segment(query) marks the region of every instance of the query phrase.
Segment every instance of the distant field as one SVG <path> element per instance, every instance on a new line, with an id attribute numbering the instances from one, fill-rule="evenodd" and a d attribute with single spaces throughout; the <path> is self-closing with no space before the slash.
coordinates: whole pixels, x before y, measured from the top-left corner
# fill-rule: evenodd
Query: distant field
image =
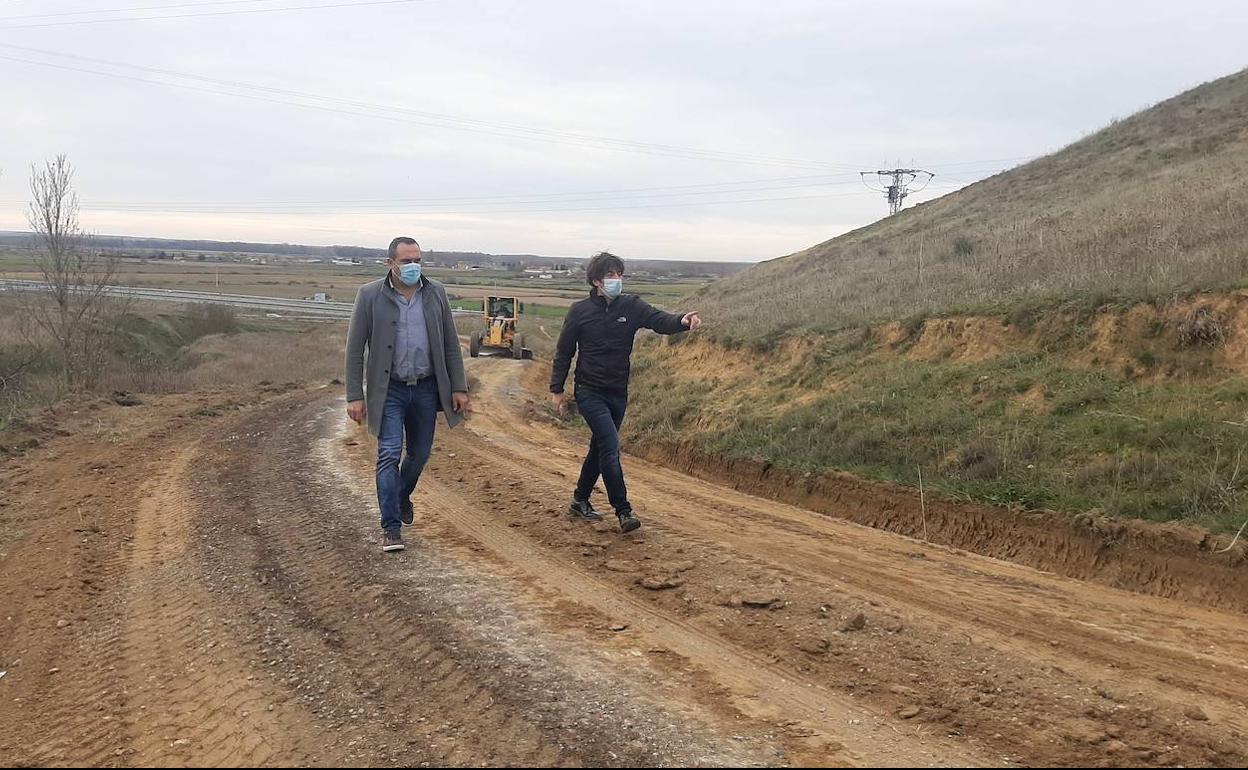
<path id="1" fill-rule="evenodd" d="M 120 263 L 116 283 L 125 285 L 291 298 L 310 299 L 317 293 L 325 293 L 331 301 L 352 301 L 359 286 L 381 275 L 385 269 L 380 264 L 355 267 L 331 265 L 261 265 L 189 261 L 185 262 L 125 260 Z M 442 282 L 453 297 L 478 301 L 486 295 L 502 293 L 522 299 L 533 312 L 552 315 L 545 310 L 567 307 L 584 296 L 588 289 L 583 283 L 569 278 L 549 279 L 522 277 L 500 271 L 461 271 L 431 268 L 429 275 Z M 637 278 L 629 281 L 629 290 L 658 305 L 666 305 L 704 285 L 707 281 L 657 281 Z M 15 279 L 36 279 L 40 278 L 28 253 L 0 251 L 0 277 Z"/>
<path id="2" fill-rule="evenodd" d="M 275 266 L 179 262 L 158 262 L 122 261 L 116 282 L 124 285 L 204 291 L 231 293 L 290 298 L 310 298 L 318 292 L 326 292 L 331 300 L 352 301 L 358 287 L 369 279 L 371 274 L 364 270 L 338 266 L 290 265 Z M 11 254 L 0 255 L 0 277 L 39 279 L 29 255 Z"/>

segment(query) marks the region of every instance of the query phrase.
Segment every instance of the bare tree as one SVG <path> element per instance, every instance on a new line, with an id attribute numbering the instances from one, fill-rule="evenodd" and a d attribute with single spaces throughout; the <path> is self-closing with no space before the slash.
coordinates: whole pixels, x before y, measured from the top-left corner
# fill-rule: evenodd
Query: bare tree
<path id="1" fill-rule="evenodd" d="M 60 155 L 40 167 L 32 166 L 30 187 L 32 196 L 28 216 L 35 240 L 35 263 L 43 278 L 46 293 L 34 296 L 29 317 L 50 339 L 62 368 L 66 387 L 88 387 L 102 365 L 110 320 L 119 317 L 118 309 L 105 293 L 116 273 L 116 259 L 104 256 L 91 248 L 79 224 L 79 201 L 73 190 L 74 171 L 66 156 Z"/>

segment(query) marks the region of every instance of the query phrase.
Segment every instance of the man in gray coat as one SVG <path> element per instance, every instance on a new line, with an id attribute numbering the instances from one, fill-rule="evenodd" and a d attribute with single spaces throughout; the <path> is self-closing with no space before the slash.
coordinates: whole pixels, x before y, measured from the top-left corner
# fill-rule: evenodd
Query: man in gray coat
<path id="1" fill-rule="evenodd" d="M 368 431 L 378 439 L 376 482 L 383 534 L 382 551 L 404 551 L 401 524 L 413 524 L 414 514 L 410 497 L 432 450 L 437 414 L 443 412 L 451 428 L 463 420 L 469 409 L 468 385 L 454 320 L 444 287 L 421 274 L 422 251 L 415 240 L 401 236 L 390 242 L 387 275 L 362 287 L 358 292 L 348 334 L 346 357 L 347 416 L 358 423 L 367 421 Z M 408 451 L 403 458 L 404 434 Z"/>

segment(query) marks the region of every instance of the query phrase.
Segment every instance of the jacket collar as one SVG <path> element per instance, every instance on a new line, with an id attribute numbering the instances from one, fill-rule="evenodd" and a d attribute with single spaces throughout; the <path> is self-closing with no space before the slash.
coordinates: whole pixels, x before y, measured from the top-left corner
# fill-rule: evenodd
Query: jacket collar
<path id="1" fill-rule="evenodd" d="M 608 307 L 618 301 L 625 295 L 621 295 L 614 300 L 609 302 L 607 298 L 599 292 L 597 288 L 591 288 L 589 296 L 592 301 L 604 307 Z"/>

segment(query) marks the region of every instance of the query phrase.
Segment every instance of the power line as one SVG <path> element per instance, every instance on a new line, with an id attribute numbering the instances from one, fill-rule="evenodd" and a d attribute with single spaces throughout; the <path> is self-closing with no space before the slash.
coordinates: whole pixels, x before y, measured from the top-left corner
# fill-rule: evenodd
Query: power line
<path id="1" fill-rule="evenodd" d="M 942 180 L 962 185 L 972 184 L 979 181 L 982 181 L 990 176 L 1003 172 L 1005 169 L 998 169 L 986 172 L 984 176 L 951 175 L 942 175 Z"/>
<path id="2" fill-rule="evenodd" d="M 942 164 L 929 165 L 929 168 L 942 169 L 961 167 L 971 165 L 981 165 L 1001 163 L 1012 163 L 1018 161 L 1030 161 L 1042 156 L 1032 155 L 1004 158 L 988 159 L 976 161 L 966 161 Z"/>
<path id="3" fill-rule="evenodd" d="M 136 71 L 290 98 L 272 98 L 104 71 L 16 57 L 0 57 L 4 59 L 32 65 L 174 88 L 357 116 L 533 141 L 681 158 L 753 165 L 818 169 L 850 170 L 859 167 L 847 164 L 804 160 L 625 140 L 553 129 L 547 129 L 502 122 L 481 120 L 358 101 L 237 81 L 226 80 L 152 67 L 122 63 L 58 52 L 0 43 L 0 48 Z M 301 99 L 343 105 L 349 109 L 290 100 Z"/>
<path id="4" fill-rule="evenodd" d="M 780 158 L 629 141 L 493 121 L 481 121 L 246 83 L 0 43 L 0 47 L 39 55 L 69 59 L 227 87 L 348 106 L 355 109 L 345 109 L 165 81 L 15 57 L 0 56 L 3 60 L 205 93 L 228 96 L 328 112 L 475 132 L 515 139 L 572 144 L 578 146 L 708 160 L 771 165 L 782 164 L 846 168 L 840 164 Z M 183 213 L 265 213 L 250 206 L 278 207 L 379 204 L 420 204 L 436 207 L 470 204 L 496 207 L 492 213 L 507 213 L 498 206 L 609 202 L 611 198 L 651 198 L 770 191 L 837 184 L 804 180 L 827 179 L 835 174 L 688 185 L 582 192 L 527 194 L 428 199 L 370 199 L 351 201 L 188 202 L 175 204 L 135 202 L 117 202 L 110 210 L 143 211 L 144 207 L 176 205 L 183 209 L 150 209 Z M 932 174 L 914 169 L 899 169 L 875 174 L 891 176 L 893 183 L 889 188 L 890 209 L 894 214 L 912 191 L 907 186 L 918 174 L 926 174 L 930 183 Z M 806 199 L 837 196 L 803 196 L 794 197 L 571 209 L 515 209 L 519 211 L 585 211 Z M 1014 160 L 1010 158 L 944 164 L 935 168 L 976 165 Z M 798 182 L 781 186 L 748 188 L 741 186 L 786 181 Z M 367 113 L 361 109 L 406 116 Z M 234 207 L 228 210 L 212 208 L 221 205 Z M 250 0 L 226 0 L 235 3 Z"/>
<path id="5" fill-rule="evenodd" d="M 358 0 L 353 2 L 342 2 L 309 6 L 294 6 L 275 8 L 246 9 L 136 17 L 123 17 L 103 19 L 92 19 L 46 22 L 0 26 L 0 31 L 123 22 L 179 19 L 250 14 L 291 12 L 298 11 L 406 4 L 429 1 L 427 0 Z M 8 17 L 9 20 L 35 17 Z"/>
<path id="6" fill-rule="evenodd" d="M 708 200 L 674 203 L 647 203 L 590 207 L 561 205 L 556 208 L 530 208 L 534 206 L 565 204 L 619 203 L 629 199 L 666 197 L 684 195 L 722 195 L 785 190 L 816 186 L 840 186 L 857 182 L 824 182 L 781 186 L 697 191 L 681 193 L 664 193 L 648 196 L 629 195 L 622 199 L 562 196 L 588 196 L 592 193 L 556 193 L 543 196 L 498 196 L 494 198 L 380 199 L 357 201 L 335 201 L 175 202 L 154 202 L 96 201 L 82 207 L 88 210 L 140 213 L 267 215 L 314 215 L 337 214 L 386 215 L 402 214 L 450 215 L 600 211 L 698 206 L 743 203 L 817 199 L 849 196 L 857 193 L 832 193 L 820 195 Z M 925 188 L 952 191 L 966 186 L 958 184 L 945 184 Z M 489 206 L 480 210 L 457 210 L 445 208 L 461 205 Z M 412 203 L 422 204 L 427 210 L 415 212 L 404 207 Z M 342 206 L 342 204 L 384 204 L 360 208 L 354 205 Z M 635 188 L 639 190 L 663 190 L 672 188 Z M 3 201 L 9 203 L 22 203 L 22 201 Z"/>
<path id="7" fill-rule="evenodd" d="M 825 197 L 841 197 L 845 193 L 808 196 L 787 196 L 762 198 L 705 200 L 674 203 L 643 203 L 620 205 L 629 199 L 592 198 L 556 200 L 548 199 L 488 201 L 474 201 L 466 198 L 453 203 L 428 202 L 423 205 L 429 209 L 423 213 L 522 213 L 532 211 L 573 211 L 709 205 L 776 200 L 796 200 Z M 280 205 L 239 206 L 228 202 L 210 205 L 175 202 L 150 202 L 139 205 L 123 202 L 95 201 L 84 206 L 85 209 L 132 212 L 230 214 L 300 214 L 345 213 L 380 214 L 411 213 L 410 209 L 400 206 L 353 208 L 334 208 L 331 202 L 317 204 L 317 208 L 290 208 Z M 692 194 L 737 195 L 750 192 L 789 190 L 811 185 L 793 185 L 778 187 L 747 188 L 734 190 L 714 190 Z M 437 210 L 448 206 L 461 206 L 466 204 L 491 207 L 479 211 Z M 577 204 L 600 204 L 613 205 L 584 207 Z M 827 183 L 828 186 L 850 184 L 855 182 Z M 557 206 L 557 208 L 531 208 L 534 206 Z"/>
<path id="8" fill-rule="evenodd" d="M 934 176 L 932 172 L 916 169 L 907 169 L 900 168 L 889 170 L 881 170 L 873 172 L 860 172 L 862 180 L 869 188 L 879 192 L 884 192 L 889 203 L 891 216 L 897 214 L 901 209 L 907 196 L 913 192 L 919 192 L 929 184 Z M 866 180 L 872 173 L 882 180 L 880 188 L 871 187 Z M 913 183 L 919 178 L 926 176 L 922 187 L 911 191 L 908 186 Z"/>
<path id="9" fill-rule="evenodd" d="M 206 2 L 197 2 L 109 9 L 102 9 L 71 11 L 65 11 L 53 13 L 33 14 L 0 17 L 0 22 L 62 17 L 71 16 L 83 16 L 116 13 L 149 11 L 153 10 L 162 11 L 183 8 L 191 8 L 233 5 L 252 5 L 260 3 L 274 3 L 280 0 L 210 0 Z"/>
<path id="10" fill-rule="evenodd" d="M 831 181 L 834 177 L 846 175 L 816 175 L 685 185 L 551 193 L 518 193 L 487 196 L 468 196 L 417 198 L 331 199 L 307 200 L 123 201 L 94 200 L 91 204 L 92 208 L 119 211 L 168 211 L 171 206 L 183 213 L 202 211 L 206 213 L 315 213 L 337 207 L 340 211 L 361 208 L 389 209 L 415 205 L 438 207 L 473 205 L 494 207 L 557 204 L 596 203 L 613 203 L 627 200 L 704 195 L 723 195 L 817 187 L 833 187 L 857 183 L 853 181 Z M 972 183 L 976 180 L 958 181 L 951 183 L 929 185 L 926 189 L 955 190 Z M 793 181 L 789 184 L 760 187 L 742 187 L 746 185 Z M 22 200 L 2 200 L 0 203 L 23 204 Z M 708 199 L 705 203 L 734 202 Z"/>
<path id="11" fill-rule="evenodd" d="M 488 196 L 474 196 L 423 198 L 328 199 L 309 200 L 199 201 L 185 201 L 186 204 L 207 205 L 339 204 L 346 203 L 416 203 L 454 201 L 473 202 L 520 198 L 553 198 L 569 196 L 589 196 L 718 187 L 800 180 L 824 179 L 839 175 L 815 175 L 811 176 L 794 176 L 726 182 L 681 185 L 549 193 L 519 193 Z M 168 201 L 121 201 L 115 203 L 166 205 Z M 11 203 L 22 201 L 4 201 Z"/>
<path id="12" fill-rule="evenodd" d="M 556 193 L 544 195 L 518 195 L 425 199 L 380 199 L 357 201 L 266 201 L 244 202 L 225 201 L 207 202 L 154 202 L 96 201 L 95 206 L 140 211 L 155 207 L 174 205 L 187 209 L 215 210 L 222 206 L 237 210 L 294 210 L 335 206 L 345 209 L 364 208 L 401 208 L 415 204 L 437 208 L 470 205 L 488 206 L 492 207 L 579 203 L 611 203 L 629 200 L 717 195 L 734 195 L 743 193 L 780 191 L 816 187 L 834 187 L 857 183 L 853 181 L 824 181 L 757 187 L 741 187 L 739 182 L 735 188 L 667 191 L 674 188 L 638 188 L 660 191 L 656 192 L 642 192 Z"/>
<path id="13" fill-rule="evenodd" d="M 639 204 L 619 206 L 527 209 L 463 210 L 455 211 L 355 211 L 343 212 L 321 211 L 266 211 L 262 210 L 198 209 L 186 210 L 174 208 L 162 209 L 145 209 L 142 213 L 282 216 L 281 215 L 323 216 L 330 213 L 348 213 L 356 215 L 375 215 L 394 216 L 397 212 L 406 216 L 457 216 L 511 214 L 588 212 L 662 208 L 676 208 L 751 203 L 824 199 L 860 195 L 850 192 L 800 196 L 788 196 L 716 201 L 704 201 L 672 203 Z M 127 210 L 83 204 L 83 210 L 111 211 L 123 211 Z"/>

